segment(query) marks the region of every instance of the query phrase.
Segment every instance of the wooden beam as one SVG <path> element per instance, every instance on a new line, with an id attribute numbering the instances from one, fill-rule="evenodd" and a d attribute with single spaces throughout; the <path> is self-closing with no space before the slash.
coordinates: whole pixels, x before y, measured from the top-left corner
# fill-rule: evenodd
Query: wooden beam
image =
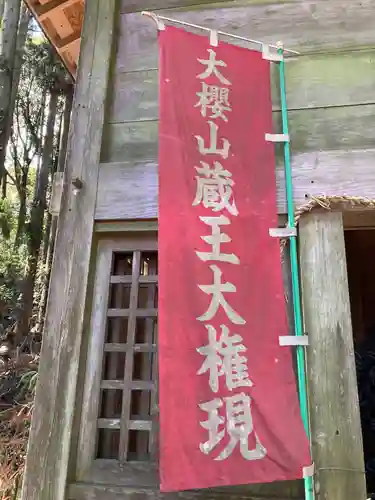
<path id="1" fill-rule="evenodd" d="M 158 222 L 153 220 L 143 221 L 131 221 L 127 220 L 129 221 L 97 222 L 95 224 L 95 232 L 100 233 L 113 233 L 136 232 L 153 232 L 157 231 L 158 227 Z"/>
<path id="2" fill-rule="evenodd" d="M 375 112 L 375 104 L 354 106 L 344 106 L 310 109 L 292 110 L 288 112 L 292 153 L 305 153 L 314 151 L 341 150 L 353 150 L 373 148 L 375 143 L 375 130 L 372 125 Z M 102 162 L 132 161 L 151 160 L 158 158 L 158 136 L 159 124 L 158 120 L 145 120 L 131 122 L 107 124 L 103 143 Z M 281 112 L 276 110 L 273 114 L 273 131 L 281 132 Z M 275 144 L 277 157 L 282 158 L 282 149 L 279 144 Z"/>
<path id="3" fill-rule="evenodd" d="M 81 34 L 81 32 L 75 32 L 70 35 L 62 39 L 61 38 L 57 38 L 54 42 L 57 49 L 61 50 L 62 49 L 66 50 L 69 46 L 80 38 Z"/>
<path id="4" fill-rule="evenodd" d="M 215 9 L 222 8 L 222 4 L 228 6 L 228 0 L 162 0 L 120 0 L 120 13 L 127 13 L 140 12 L 144 10 L 155 10 L 157 11 L 169 9 L 185 9 L 195 7 L 204 8 L 211 7 Z M 256 4 L 265 3 L 265 0 L 229 0 L 229 1 L 233 3 L 235 7 L 251 4 Z M 284 2 L 286 0 L 266 0 L 269 3 L 275 4 Z M 297 2 L 301 0 L 290 0 L 288 1 Z"/>
<path id="5" fill-rule="evenodd" d="M 309 53 L 347 51 L 353 49 L 375 47 L 375 32 L 372 21 L 373 15 L 373 0 L 331 0 L 308 2 L 294 1 L 259 0 L 255 2 L 248 0 L 232 0 L 215 4 L 207 2 L 200 5 L 177 9 L 163 9 L 164 5 L 184 2 L 158 0 L 159 6 L 158 13 L 169 17 L 246 37 L 260 40 L 266 43 L 275 43 L 279 40 L 283 41 L 285 47 L 299 51 L 305 56 Z M 139 13 L 121 14 L 120 19 L 116 71 L 150 70 L 158 67 L 157 32 L 153 23 L 146 19 Z M 151 9 L 149 0 L 137 1 L 137 11 L 143 3 L 145 9 Z M 250 48 L 249 43 L 231 39 L 231 42 Z M 350 21 L 346 18 L 350 8 Z M 309 77 L 314 80 L 315 75 Z"/>
<path id="6" fill-rule="evenodd" d="M 22 496 L 22 500 L 65 500 L 72 434 L 80 352 L 85 313 L 94 219 L 95 204 L 99 167 L 100 147 L 108 83 L 108 76 L 113 46 L 116 0 L 90 0 L 86 5 L 82 54 L 73 108 L 65 170 L 65 182 L 58 228 L 46 317 L 35 402 L 32 421 Z M 72 181 L 76 176 L 83 182 L 83 188 L 76 197 L 73 192 Z"/>
<path id="7" fill-rule="evenodd" d="M 355 51 L 347 53 L 318 54 L 288 58 L 286 65 L 286 87 L 288 111 L 296 111 L 304 109 L 327 108 L 375 103 L 373 88 L 373 83 L 375 79 L 375 67 L 372 63 L 375 57 L 375 49 L 366 51 Z M 134 122 L 138 120 L 155 120 L 159 117 L 158 78 L 158 70 L 116 73 L 112 82 L 113 90 L 110 95 L 110 101 L 108 115 L 108 123 L 115 123 Z M 278 65 L 271 65 L 271 88 L 273 100 L 273 110 L 280 110 L 280 95 Z"/>
<path id="8" fill-rule="evenodd" d="M 317 211 L 302 218 L 300 224 L 300 259 L 305 330 L 309 336 L 310 344 L 307 349 L 308 361 L 308 378 L 312 443 L 316 474 L 316 492 L 319 499 L 366 500 L 366 491 L 363 450 L 355 366 L 344 236 L 343 221 L 341 212 L 321 212 Z"/>
<path id="9" fill-rule="evenodd" d="M 343 214 L 345 230 L 352 230 L 371 229 L 375 228 L 375 210 L 369 210 L 363 211 L 348 211 Z"/>
<path id="10" fill-rule="evenodd" d="M 155 489 L 130 487 L 125 488 L 120 486 L 100 485 L 88 485 L 78 483 L 70 485 L 67 498 L 69 500 L 101 500 L 105 497 L 105 500 L 119 500 L 123 498 L 131 498 L 133 495 L 144 500 L 266 500 L 271 497 L 265 497 L 263 493 L 255 494 L 249 493 L 240 495 L 231 488 L 227 492 L 222 492 L 203 490 L 163 494 Z M 278 491 L 277 496 L 272 495 L 273 500 L 303 500 L 303 495 L 298 496 L 286 494 Z M 279 488 L 286 485 L 283 483 L 278 483 Z"/>
<path id="11" fill-rule="evenodd" d="M 292 156 L 293 187 L 294 202 L 297 207 L 305 204 L 311 196 L 328 195 L 338 195 L 359 196 L 374 198 L 375 172 L 374 168 L 375 160 L 375 149 L 358 150 L 326 151 L 319 151 L 296 154 Z M 158 174 L 157 159 L 153 161 L 133 161 L 118 163 L 102 163 L 100 168 L 97 200 L 95 217 L 97 221 L 108 221 L 136 219 L 156 219 L 158 215 Z M 283 166 L 279 163 L 276 168 L 277 198 L 278 213 L 285 213 L 286 209 L 285 187 Z M 126 149 L 123 154 L 126 155 Z"/>
<path id="12" fill-rule="evenodd" d="M 48 17 L 53 13 L 64 8 L 66 8 L 76 3 L 79 3 L 79 0 L 53 0 L 46 4 L 34 8 L 35 12 L 41 22 Z"/>

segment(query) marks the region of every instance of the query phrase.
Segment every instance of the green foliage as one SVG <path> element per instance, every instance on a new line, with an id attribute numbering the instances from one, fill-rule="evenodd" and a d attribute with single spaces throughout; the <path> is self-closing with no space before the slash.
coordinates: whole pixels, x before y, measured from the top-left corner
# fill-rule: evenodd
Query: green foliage
<path id="1" fill-rule="evenodd" d="M 23 397 L 25 397 L 24 395 L 28 393 L 32 393 L 33 394 L 35 393 L 36 385 L 38 377 L 38 373 L 37 370 L 31 370 L 23 374 L 19 381 L 18 386 L 18 387 L 22 392 Z"/>
<path id="2" fill-rule="evenodd" d="M 38 376 L 37 361 L 33 354 L 38 348 L 43 320 L 38 323 L 40 296 L 45 296 L 48 267 L 42 250 L 46 250 L 49 239 L 46 204 L 50 190 L 46 180 L 51 181 L 58 153 L 59 119 L 63 110 L 64 99 L 63 92 L 66 82 L 66 72 L 63 66 L 57 59 L 53 49 L 40 32 L 35 33 L 35 22 L 31 21 L 22 59 L 17 90 L 13 120 L 7 152 L 6 171 L 6 182 L 0 178 L 0 343 L 10 347 L 10 359 L 2 360 L 4 369 L 0 371 L 0 393 L 5 393 L 2 389 L 2 383 L 7 389 L 7 395 L 13 406 L 0 419 L 0 498 L 16 499 L 21 482 L 32 408 L 32 401 Z M 55 123 L 51 153 L 51 141 L 44 141 L 47 114 L 51 95 L 58 98 L 58 118 Z M 48 156 L 48 162 L 42 162 L 45 143 L 50 146 L 44 150 L 44 156 Z M 19 349 L 17 358 L 13 359 L 16 345 Z M 35 220 L 35 215 L 39 215 L 36 225 L 31 223 Z M 2 496 L 4 490 L 10 496 Z"/>
<path id="3" fill-rule="evenodd" d="M 0 304 L 2 316 L 8 315 L 12 317 L 14 312 L 19 305 L 20 293 L 20 287 L 25 275 L 25 264 L 27 257 L 27 250 L 25 244 L 15 248 L 13 242 L 0 237 Z"/>
<path id="4" fill-rule="evenodd" d="M 45 90 L 53 88 L 56 84 L 56 82 L 62 81 L 65 77 L 66 71 L 61 62 L 57 59 L 54 51 L 49 43 L 45 39 L 42 41 L 29 37 L 26 42 L 24 59 L 26 63 L 24 67 L 28 66 L 36 80 L 38 87 Z"/>
<path id="5" fill-rule="evenodd" d="M 11 234 L 11 230 L 14 224 L 14 209 L 11 202 L 6 198 L 4 199 L 0 199 L 0 226 L 2 234 L 4 238 L 9 239 Z"/>
<path id="6" fill-rule="evenodd" d="M 20 78 L 15 106 L 11 139 L 8 149 L 7 165 L 8 179 L 5 199 L 0 200 L 0 324 L 5 314 L 11 316 L 19 309 L 22 289 L 28 271 L 27 264 L 29 260 L 28 246 L 34 235 L 30 233 L 30 211 L 33 205 L 38 179 L 39 166 L 43 149 L 43 139 L 46 110 L 48 106 L 48 96 L 51 89 L 60 89 L 66 75 L 66 70 L 57 58 L 54 50 L 44 37 L 30 31 L 24 47 L 23 61 L 20 72 Z M 37 283 L 42 282 L 46 270 L 40 265 L 37 274 Z M 63 99 L 59 99 L 59 113 L 62 113 Z M 57 153 L 58 145 L 55 137 L 54 154 Z M 40 207 L 43 211 L 47 207 Z"/>

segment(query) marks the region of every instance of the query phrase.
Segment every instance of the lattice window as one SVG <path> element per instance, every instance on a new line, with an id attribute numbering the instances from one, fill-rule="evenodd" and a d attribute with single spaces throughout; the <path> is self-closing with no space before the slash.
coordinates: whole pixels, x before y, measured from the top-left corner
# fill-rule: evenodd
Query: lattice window
<path id="1" fill-rule="evenodd" d="M 152 411 L 156 404 L 154 385 L 157 368 L 156 344 L 157 328 L 157 295 L 158 291 L 157 252 L 147 252 L 135 251 L 130 253 L 114 253 L 113 260 L 108 305 L 102 376 L 100 387 L 101 391 L 98 425 L 97 458 L 106 458 L 117 459 L 121 461 L 148 461 L 152 446 Z"/>
<path id="2" fill-rule="evenodd" d="M 156 347 L 157 335 L 158 273 L 156 233 L 144 233 L 124 238 L 99 240 L 93 279 L 93 291 L 89 325 L 85 375 L 80 416 L 80 425 L 77 452 L 77 480 L 91 482 L 97 480 L 110 481 L 112 472 L 116 477 L 112 481 L 125 483 L 135 477 L 136 470 L 144 471 L 146 464 L 149 471 L 155 471 L 158 450 L 157 359 Z"/>

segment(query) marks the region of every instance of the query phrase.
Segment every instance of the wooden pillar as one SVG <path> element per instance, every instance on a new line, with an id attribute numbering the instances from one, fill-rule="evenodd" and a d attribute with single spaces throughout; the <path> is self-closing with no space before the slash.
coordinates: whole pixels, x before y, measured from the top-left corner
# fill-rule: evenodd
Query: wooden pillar
<path id="1" fill-rule="evenodd" d="M 98 180 L 102 134 L 110 64 L 113 46 L 116 0 L 88 0 L 86 4 L 76 89 L 73 106 L 66 159 L 63 196 L 58 225 L 55 250 L 43 337 L 38 381 L 29 442 L 22 496 L 22 500 L 65 500 L 71 444 L 81 343 L 83 330 Z M 76 195 L 73 191 L 73 181 L 76 177 L 81 181 L 82 187 Z"/>
<path id="2" fill-rule="evenodd" d="M 366 499 L 363 451 L 356 379 L 347 272 L 342 214 L 338 212 L 313 212 L 303 217 L 300 224 L 300 260 L 305 330 L 308 334 L 310 343 L 307 353 L 309 394 L 312 446 L 316 472 L 316 481 L 315 486 L 317 499 L 360 500 Z"/>

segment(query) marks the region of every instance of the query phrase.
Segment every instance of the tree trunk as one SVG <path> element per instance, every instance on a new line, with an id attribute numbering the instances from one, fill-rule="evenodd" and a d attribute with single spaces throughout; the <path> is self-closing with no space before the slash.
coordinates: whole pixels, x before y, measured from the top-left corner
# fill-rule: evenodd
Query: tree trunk
<path id="1" fill-rule="evenodd" d="M 45 265 L 46 269 L 45 284 L 43 288 L 43 293 L 39 313 L 38 323 L 41 331 L 43 331 L 44 321 L 47 303 L 50 279 L 55 243 L 58 217 L 51 217 L 51 223 L 48 248 Z M 72 106 L 73 101 L 74 89 L 73 85 L 70 85 L 66 93 L 66 99 L 65 103 L 62 127 L 62 131 L 60 139 L 58 159 L 57 171 L 62 172 L 64 171 L 69 129 Z"/>
<path id="2" fill-rule="evenodd" d="M 64 110 L 62 132 L 61 139 L 59 149 L 59 157 L 57 171 L 60 172 L 64 172 L 66 155 L 67 149 L 68 137 L 70 122 L 72 106 L 73 102 L 74 90 L 74 85 L 69 85 L 66 91 L 66 98 Z"/>
<path id="3" fill-rule="evenodd" d="M 5 0 L 0 0 L 0 54 L 2 53 L 3 37 L 4 18 Z"/>
<path id="4" fill-rule="evenodd" d="M 5 0 L 0 0 L 0 14 L 1 26 L 2 24 L 4 12 Z"/>
<path id="5" fill-rule="evenodd" d="M 2 33 L 0 59 L 1 66 L 0 67 L 0 179 L 3 179 L 5 171 L 5 159 L 6 149 L 10 135 L 11 118 L 10 114 L 11 110 L 11 101 L 13 81 L 13 74 L 15 63 L 15 58 L 17 43 L 17 38 L 20 15 L 20 10 L 21 0 L 6 0 L 4 6 L 4 13 L 2 27 Z"/>
<path id="6" fill-rule="evenodd" d="M 13 71 L 12 84 L 9 108 L 8 117 L 8 122 L 6 125 L 7 137 L 5 137 L 6 145 L 3 149 L 0 149 L 0 166 L 4 164 L 4 168 L 2 182 L 2 198 L 5 199 L 7 195 L 7 173 L 5 168 L 6 150 L 9 141 L 10 133 L 13 122 L 13 118 L 20 79 L 22 63 L 23 61 L 24 50 L 28 32 L 28 28 L 30 20 L 30 12 L 25 3 L 24 5 L 23 3 L 21 11 L 17 37 Z"/>
<path id="7" fill-rule="evenodd" d="M 42 160 L 43 146 L 43 141 L 39 139 L 35 144 L 37 156 L 36 163 L 36 179 L 38 179 L 40 174 Z M 41 114 L 42 116 L 40 122 L 40 129 L 38 132 L 38 138 L 43 136 L 44 127 L 45 123 L 46 111 L 46 95 L 44 94 L 42 98 L 41 109 Z M 38 186 L 36 182 L 34 192 L 34 198 L 36 195 Z"/>
<path id="8" fill-rule="evenodd" d="M 50 240 L 52 220 L 52 215 L 47 211 L 46 221 L 42 247 L 42 263 L 44 268 L 47 262 L 49 245 L 50 245 Z M 51 179 L 53 180 L 55 174 L 58 168 L 59 154 L 61 139 L 62 135 L 63 119 L 63 112 L 59 116 L 59 122 L 58 133 L 56 139 L 58 146 L 56 149 L 53 160 L 53 164 L 51 174 Z M 48 185 L 48 198 L 50 199 L 52 188 L 52 182 Z"/>
<path id="9" fill-rule="evenodd" d="M 35 331 L 41 335 L 43 327 L 44 305 L 47 299 L 48 287 L 49 248 L 50 250 L 51 242 L 52 216 L 47 210 L 45 225 L 42 247 L 40 251 L 41 255 L 39 258 L 39 264 L 42 270 L 40 282 L 40 299 L 38 303 L 38 317 Z M 53 170 L 51 173 L 52 180 L 57 170 L 59 154 L 59 146 L 55 153 L 53 163 Z M 62 132 L 63 118 L 61 114 L 59 121 L 59 127 L 57 139 L 59 145 L 60 145 Z M 48 194 L 50 195 L 52 188 L 51 183 L 48 187 Z"/>
<path id="10" fill-rule="evenodd" d="M 29 332 L 29 327 L 33 312 L 34 292 L 39 255 L 43 236 L 43 227 L 46 208 L 48 181 L 49 183 L 49 176 L 52 171 L 52 162 L 54 131 L 57 110 L 58 96 L 57 91 L 51 90 L 48 113 L 41 165 L 37 181 L 37 185 L 33 203 L 30 215 L 30 222 L 28 230 L 28 268 L 23 291 L 23 306 L 17 328 L 15 341 L 18 346 L 21 341 Z"/>
<path id="11" fill-rule="evenodd" d="M 14 246 L 16 248 L 21 244 L 23 236 L 25 232 L 26 223 L 27 207 L 27 192 L 28 174 L 28 170 L 22 171 L 21 184 L 18 188 L 18 195 L 20 204 L 19 207 L 17 222 L 17 228 Z"/>
<path id="12" fill-rule="evenodd" d="M 16 44 L 16 51 L 15 55 L 13 72 L 12 89 L 10 108 L 10 116 L 13 116 L 18 89 L 20 78 L 26 41 L 27 37 L 29 24 L 31 15 L 29 10 L 25 3 L 23 3 L 21 11 Z"/>
<path id="13" fill-rule="evenodd" d="M 21 12 L 16 44 L 16 49 L 14 63 L 11 93 L 8 116 L 8 123 L 6 124 L 7 136 L 5 139 L 7 147 L 9 141 L 10 133 L 13 122 L 13 118 L 18 90 L 25 46 L 30 18 L 30 12 L 25 3 L 24 5 L 23 3 Z M 4 168 L 2 182 L 2 197 L 4 200 L 7 196 L 7 172 L 5 168 L 6 150 L 6 146 L 2 149 L 0 149 L 0 165 L 4 165 Z M 4 11 L 4 0 L 0 0 L 0 16 L 2 16 L 1 7 Z"/>

